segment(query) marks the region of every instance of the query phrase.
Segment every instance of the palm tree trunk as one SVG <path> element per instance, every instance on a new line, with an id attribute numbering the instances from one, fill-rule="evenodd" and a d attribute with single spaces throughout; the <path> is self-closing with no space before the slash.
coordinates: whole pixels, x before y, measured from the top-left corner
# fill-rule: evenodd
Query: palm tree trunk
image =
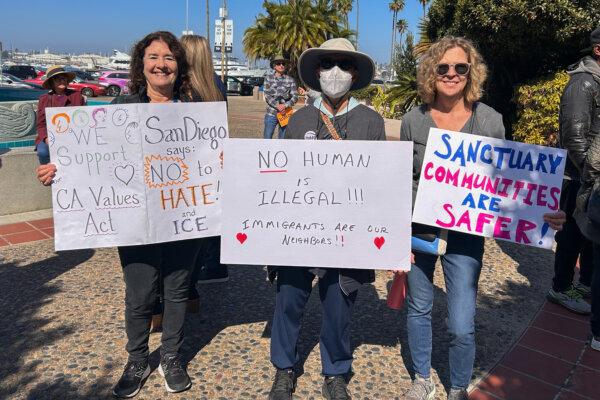
<path id="1" fill-rule="evenodd" d="M 209 7 L 209 0 L 206 0 L 206 35 L 208 42 L 209 46 L 211 46 L 210 35 L 210 26 Z"/>
<path id="2" fill-rule="evenodd" d="M 388 74 L 391 78 L 391 71 L 394 59 L 394 48 L 395 44 L 396 22 L 396 16 L 397 12 L 395 11 L 394 10 L 393 15 L 392 34 L 391 43 L 391 47 L 389 69 Z"/>
<path id="3" fill-rule="evenodd" d="M 359 46 L 359 0 L 356 0 L 356 49 L 358 52 Z"/>

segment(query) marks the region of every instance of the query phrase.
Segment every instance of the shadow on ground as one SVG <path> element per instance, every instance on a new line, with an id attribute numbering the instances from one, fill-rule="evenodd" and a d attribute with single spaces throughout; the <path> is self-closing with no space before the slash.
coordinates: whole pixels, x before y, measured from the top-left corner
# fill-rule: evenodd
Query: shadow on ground
<path id="1" fill-rule="evenodd" d="M 0 256 L 0 308 L 2 315 L 0 329 L 0 398 L 9 398 L 18 392 L 21 386 L 41 378 L 36 369 L 45 360 L 37 360 L 24 363 L 21 356 L 34 350 L 52 346 L 56 340 L 72 333 L 72 326 L 64 325 L 48 328 L 55 317 L 51 314 L 41 315 L 37 312 L 41 307 L 51 302 L 53 296 L 62 291 L 60 280 L 55 280 L 59 276 L 91 258 L 94 254 L 94 250 L 83 250 L 63 253 L 33 263 L 5 262 Z M 41 382 L 39 389 L 30 393 L 28 398 L 36 399 L 52 393 L 58 394 L 68 393 L 69 383 L 66 377 L 63 382 L 57 382 L 47 386 Z M 18 374 L 18 384 L 7 383 L 13 376 Z"/>

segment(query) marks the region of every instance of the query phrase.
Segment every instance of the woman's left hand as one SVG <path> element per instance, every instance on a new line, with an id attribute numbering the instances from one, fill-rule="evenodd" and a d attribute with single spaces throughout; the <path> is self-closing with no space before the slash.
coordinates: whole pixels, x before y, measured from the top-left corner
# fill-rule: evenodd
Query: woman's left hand
<path id="1" fill-rule="evenodd" d="M 566 215 L 564 211 L 560 210 L 552 213 L 545 213 L 543 216 L 544 222 L 548 223 L 551 228 L 557 231 L 560 231 L 566 221 Z"/>

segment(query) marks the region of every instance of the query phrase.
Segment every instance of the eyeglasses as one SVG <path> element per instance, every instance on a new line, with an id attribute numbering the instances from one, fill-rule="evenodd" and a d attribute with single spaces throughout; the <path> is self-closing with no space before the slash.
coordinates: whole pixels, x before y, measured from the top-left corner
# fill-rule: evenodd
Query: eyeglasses
<path id="1" fill-rule="evenodd" d="M 281 65 L 285 66 L 287 64 L 283 61 L 275 61 L 273 64 L 276 66 L 281 66 Z"/>
<path id="2" fill-rule="evenodd" d="M 467 63 L 463 63 L 451 64 L 443 63 L 437 65 L 435 70 L 437 75 L 441 76 L 445 75 L 449 73 L 451 66 L 457 75 L 465 76 L 469 73 L 471 65 Z"/>
<path id="3" fill-rule="evenodd" d="M 355 69 L 355 64 L 353 60 L 349 59 L 334 59 L 324 58 L 320 60 L 320 67 L 325 70 L 328 70 L 332 68 L 337 65 L 341 69 L 345 71 L 352 70 L 350 69 Z"/>

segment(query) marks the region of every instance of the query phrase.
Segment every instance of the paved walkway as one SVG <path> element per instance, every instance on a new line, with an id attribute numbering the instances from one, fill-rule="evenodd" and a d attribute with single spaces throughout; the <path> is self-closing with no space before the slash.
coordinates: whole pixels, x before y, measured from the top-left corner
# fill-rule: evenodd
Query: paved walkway
<path id="1" fill-rule="evenodd" d="M 0 225 L 0 304 L 4 310 L 0 332 L 0 398 L 23 399 L 110 399 L 110 388 L 118 377 L 125 361 L 123 307 L 123 286 L 115 249 L 88 250 L 54 253 L 52 219 L 47 218 Z M 552 253 L 488 240 L 478 300 L 477 337 L 478 343 L 472 399 L 562 399 L 600 399 L 600 352 L 590 350 L 588 318 L 576 316 L 542 299 L 551 275 Z M 264 399 L 271 383 L 272 368 L 268 360 L 268 345 L 274 294 L 260 267 L 233 266 L 230 283 L 201 286 L 201 314 L 190 316 L 186 324 L 187 339 L 184 347 L 194 385 L 190 392 L 167 397 L 176 399 Z M 362 289 L 356 308 L 352 339 L 355 349 L 354 376 L 349 385 L 356 399 L 398 399 L 411 381 L 405 365 L 409 362 L 406 339 L 405 314 L 387 309 L 384 298 L 389 282 L 386 273 L 378 273 L 376 284 Z M 317 344 L 320 316 L 317 297 L 312 295 L 298 349 L 304 358 L 304 372 L 299 381 L 297 399 L 320 399 L 319 352 Z M 436 271 L 436 300 L 433 318 L 434 329 L 433 374 L 438 387 L 439 399 L 444 399 L 448 384 L 443 277 Z M 160 380 L 154 372 L 140 394 L 139 399 L 167 398 Z M 154 350 L 159 346 L 159 335 L 152 335 L 151 344 Z M 155 367 L 159 356 L 156 350 L 151 358 Z"/>

